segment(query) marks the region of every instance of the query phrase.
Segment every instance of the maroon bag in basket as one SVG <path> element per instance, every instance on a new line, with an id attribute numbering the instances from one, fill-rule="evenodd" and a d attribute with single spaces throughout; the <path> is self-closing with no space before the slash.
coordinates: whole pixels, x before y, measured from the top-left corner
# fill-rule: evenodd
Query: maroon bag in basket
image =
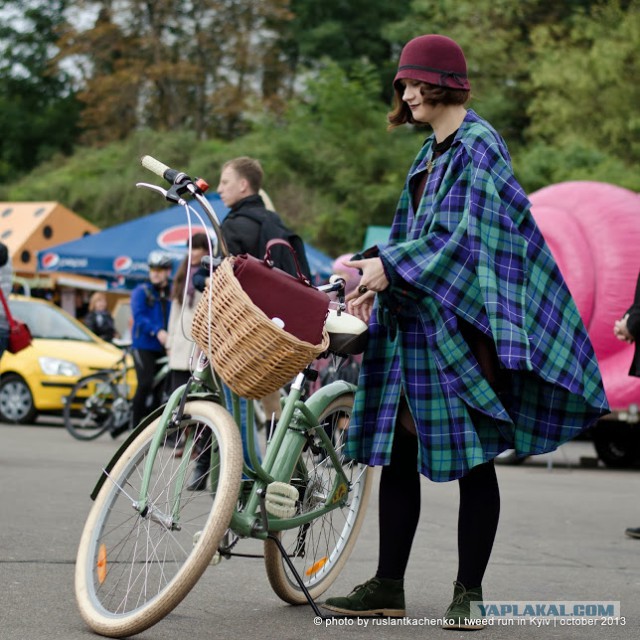
<path id="1" fill-rule="evenodd" d="M 314 288 L 301 272 L 294 250 L 286 240 L 274 239 L 267 243 L 266 252 L 263 260 L 244 254 L 237 256 L 234 263 L 234 274 L 244 291 L 259 308 L 280 327 L 300 340 L 316 345 L 322 342 L 323 327 L 328 313 L 329 299 L 327 295 Z M 270 247 L 276 244 L 288 246 L 296 262 L 298 276 L 294 277 L 274 266 L 270 260 Z"/>

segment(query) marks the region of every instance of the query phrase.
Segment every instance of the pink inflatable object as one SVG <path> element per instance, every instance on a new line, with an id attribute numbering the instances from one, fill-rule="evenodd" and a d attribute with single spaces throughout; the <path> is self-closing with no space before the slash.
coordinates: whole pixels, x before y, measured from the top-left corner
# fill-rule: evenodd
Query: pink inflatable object
<path id="1" fill-rule="evenodd" d="M 577 181 L 552 185 L 531 194 L 532 213 L 554 256 L 572 294 L 591 338 L 602 372 L 606 394 L 612 409 L 623 409 L 632 403 L 640 404 L 640 379 L 628 375 L 634 347 L 616 339 L 613 333 L 613 324 L 632 304 L 640 266 L 640 195 L 620 187 L 598 182 Z"/>

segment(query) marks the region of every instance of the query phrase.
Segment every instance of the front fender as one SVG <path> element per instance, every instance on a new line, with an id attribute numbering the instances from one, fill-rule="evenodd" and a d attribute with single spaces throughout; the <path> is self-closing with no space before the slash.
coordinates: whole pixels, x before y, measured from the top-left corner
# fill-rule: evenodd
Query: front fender
<path id="1" fill-rule="evenodd" d="M 166 404 L 157 408 L 142 420 L 139 424 L 128 436 L 105 467 L 103 467 L 102 472 L 90 496 L 91 500 L 95 500 L 105 481 L 117 462 L 131 444 L 140 434 L 150 424 L 164 412 Z M 187 399 L 187 402 L 193 400 L 200 400 L 217 401 L 217 395 L 209 393 L 200 393 L 198 394 L 190 394 Z"/>
<path id="2" fill-rule="evenodd" d="M 347 393 L 355 393 L 357 389 L 356 385 L 342 380 L 337 380 L 327 385 L 322 387 L 312 394 L 312 395 L 305 403 L 306 407 L 315 415 L 318 416 L 338 397 Z"/>

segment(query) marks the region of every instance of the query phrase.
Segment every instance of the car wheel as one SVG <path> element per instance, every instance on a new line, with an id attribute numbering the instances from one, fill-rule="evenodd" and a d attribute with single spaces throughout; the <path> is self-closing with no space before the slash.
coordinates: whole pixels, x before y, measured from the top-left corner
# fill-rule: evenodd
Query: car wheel
<path id="1" fill-rule="evenodd" d="M 640 427 L 626 423 L 602 420 L 593 428 L 593 443 L 599 458 L 608 468 L 630 468 L 635 466 L 640 458 Z"/>
<path id="2" fill-rule="evenodd" d="M 33 422 L 37 413 L 34 403 L 32 394 L 28 385 L 20 376 L 14 374 L 10 374 L 2 377 L 0 384 L 0 420 L 5 422 L 23 424 Z"/>

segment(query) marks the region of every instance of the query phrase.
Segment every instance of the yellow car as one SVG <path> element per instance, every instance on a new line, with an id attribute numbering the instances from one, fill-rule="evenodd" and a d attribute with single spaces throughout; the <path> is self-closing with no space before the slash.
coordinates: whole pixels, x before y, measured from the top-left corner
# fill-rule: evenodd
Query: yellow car
<path id="1" fill-rule="evenodd" d="M 26 323 L 30 328 L 33 338 L 30 346 L 16 354 L 5 351 L 0 361 L 0 421 L 14 423 L 32 423 L 39 413 L 60 413 L 64 406 L 64 401 L 77 379 L 100 369 L 113 367 L 123 355 L 122 349 L 102 340 L 81 323 L 59 307 L 43 299 L 11 295 L 9 302 L 12 315 Z"/>

